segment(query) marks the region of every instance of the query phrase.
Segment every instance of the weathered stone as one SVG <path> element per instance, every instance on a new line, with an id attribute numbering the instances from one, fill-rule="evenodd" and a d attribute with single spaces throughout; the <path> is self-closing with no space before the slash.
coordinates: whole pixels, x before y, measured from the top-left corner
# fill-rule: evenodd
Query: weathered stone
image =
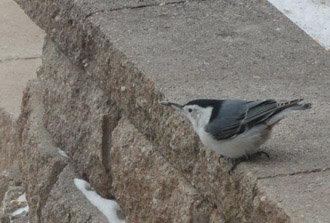
<path id="1" fill-rule="evenodd" d="M 20 166 L 27 198 L 29 205 L 29 218 L 30 222 L 40 222 L 40 217 L 41 211 L 47 200 L 51 189 L 58 178 L 58 175 L 68 163 L 68 159 L 62 156 L 57 149 L 58 148 L 43 125 L 42 119 L 45 113 L 42 103 L 42 86 L 41 82 L 34 81 L 29 84 L 24 94 L 22 109 L 22 114 L 20 115 L 19 122 L 20 127 L 19 132 L 19 136 L 22 156 L 20 162 Z"/>
<path id="2" fill-rule="evenodd" d="M 11 166 L 11 168 L 0 173 L 0 211 L 2 207 L 2 205 L 1 201 L 2 201 L 4 197 L 6 192 L 8 191 L 8 187 L 11 186 L 22 186 L 21 175 L 18 169 L 18 166 Z"/>
<path id="3" fill-rule="evenodd" d="M 73 167 L 73 160 L 62 151 L 59 148 L 53 140 L 51 136 L 44 126 L 44 119 L 46 119 L 46 115 L 42 98 L 46 84 L 41 81 L 32 81 L 29 85 L 24 94 L 22 109 L 22 113 L 19 119 L 20 132 L 20 142 L 23 149 L 23 157 L 20 164 L 26 193 L 30 208 L 29 213 L 29 222 L 107 222 L 105 218 L 96 208 L 91 205 L 80 191 L 74 186 L 73 179 L 78 176 L 80 179 L 83 171 L 79 170 L 80 174 L 76 173 Z"/>
<path id="4" fill-rule="evenodd" d="M 46 111 L 43 118 L 45 125 L 60 148 L 66 152 L 86 175 L 92 183 L 93 187 L 99 192 L 109 196 L 109 192 L 111 188 L 108 180 L 112 170 L 116 165 L 112 165 L 109 154 L 109 149 L 112 142 L 111 137 L 111 132 L 115 127 L 120 116 L 119 111 L 96 85 L 86 75 L 81 69 L 70 64 L 68 59 L 56 50 L 51 41 L 47 39 L 44 49 L 43 58 L 43 65 L 39 72 L 38 76 L 43 82 L 43 105 Z M 179 179 L 174 178 L 180 176 L 178 172 L 171 181 L 185 182 L 188 192 L 192 194 L 186 198 L 189 205 L 186 205 L 186 219 L 177 215 L 172 218 L 184 220 L 191 218 L 198 222 L 201 218 L 207 220 L 210 213 L 210 204 L 201 198 L 201 195 L 196 192 L 183 178 Z M 166 205 L 167 212 L 158 218 L 166 222 L 169 214 L 176 209 L 170 205 Z M 132 221 L 137 217 L 129 211 Z M 165 160 L 163 158 L 162 165 L 168 168 Z M 189 206 L 191 200 L 194 201 L 194 206 Z M 148 218 L 148 213 L 146 213 L 144 218 L 138 218 L 141 219 Z M 102 171 L 106 167 L 110 172 Z M 167 185 L 170 191 L 173 186 Z M 155 210 L 152 216 L 158 215 Z M 61 98 L 61 104 L 56 103 Z M 143 198 L 137 196 L 138 201 Z M 199 197 L 195 202 L 194 197 Z M 175 191 L 179 195 L 181 191 Z M 145 197 L 142 193 L 140 196 Z"/>
<path id="5" fill-rule="evenodd" d="M 111 173 L 113 177 L 113 192 L 118 201 L 122 204 L 123 210 L 127 215 L 127 222 L 193 222 L 197 223 L 208 222 L 213 208 L 201 195 L 198 191 L 189 184 L 184 177 L 165 160 L 158 152 L 153 149 L 153 145 L 140 133 L 135 128 L 127 119 L 123 118 L 115 129 L 112 135 L 113 143 L 110 154 Z"/>
<path id="6" fill-rule="evenodd" d="M 107 198 L 111 198 L 110 188 L 111 182 L 111 178 L 108 173 L 109 169 L 108 164 L 108 148 L 111 143 L 111 133 L 120 117 L 119 109 L 91 79 L 83 70 L 76 66 L 71 64 L 69 59 L 62 54 L 57 52 L 53 43 L 48 38 L 45 42 L 43 54 L 43 64 L 38 74 L 44 85 L 43 96 L 43 105 L 45 109 L 45 114 L 43 118 L 45 126 L 48 130 L 59 147 L 71 157 L 79 169 L 83 171 L 91 184 L 100 195 Z"/>
<path id="7" fill-rule="evenodd" d="M 11 216 L 10 221 L 10 223 L 25 223 L 29 222 L 28 213 L 29 212 L 24 212 L 20 214 L 15 216 Z"/>
<path id="8" fill-rule="evenodd" d="M 81 178 L 80 174 L 76 173 L 75 168 L 69 163 L 60 174 L 57 181 L 53 186 L 48 196 L 47 201 L 41 212 L 41 222 L 57 223 L 61 222 L 66 223 L 106 223 L 108 222 L 104 215 L 94 206 L 88 201 L 82 193 L 78 190 L 74 184 L 74 178 Z"/>
<path id="9" fill-rule="evenodd" d="M 0 155 L 1 153 L 0 160 L 0 172 L 1 172 L 7 169 L 14 164 L 18 155 L 17 149 L 16 124 L 15 120 L 5 111 L 0 107 Z"/>
<path id="10" fill-rule="evenodd" d="M 28 205 L 26 201 L 17 201 L 18 197 L 24 194 L 24 188 L 21 186 L 9 186 L 2 201 L 2 204 L 0 216 L 1 217 L 0 222 L 3 223 L 14 223 L 27 222 L 28 220 L 27 211 L 23 211 L 22 213 L 13 214 L 17 211 L 22 208 L 24 208 Z M 14 200 L 19 203 L 13 203 Z"/>
<path id="11" fill-rule="evenodd" d="M 221 213 L 220 213 L 218 209 L 215 209 L 211 214 L 210 216 L 209 223 L 221 223 L 225 222 L 223 218 Z"/>
<path id="12" fill-rule="evenodd" d="M 17 200 L 18 197 L 24 193 L 24 188 L 21 186 L 9 186 L 2 201 L 3 205 L 2 210 L 2 214 L 6 215 L 7 214 L 11 214 L 16 210 L 27 205 L 26 201 L 22 204 L 16 204 L 10 201 Z"/>

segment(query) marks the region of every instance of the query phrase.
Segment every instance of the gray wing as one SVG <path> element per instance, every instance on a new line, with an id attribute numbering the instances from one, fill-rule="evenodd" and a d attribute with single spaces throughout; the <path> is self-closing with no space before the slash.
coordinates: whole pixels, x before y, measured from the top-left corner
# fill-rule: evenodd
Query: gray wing
<path id="1" fill-rule="evenodd" d="M 243 132 L 248 128 L 250 128 L 263 122 L 270 118 L 279 108 L 278 103 L 274 100 L 247 101 L 237 100 L 225 100 L 222 104 L 218 111 L 213 111 L 219 113 L 211 121 L 210 119 L 210 124 L 206 125 L 205 131 L 209 133 L 219 140 L 226 139 L 233 137 Z"/>

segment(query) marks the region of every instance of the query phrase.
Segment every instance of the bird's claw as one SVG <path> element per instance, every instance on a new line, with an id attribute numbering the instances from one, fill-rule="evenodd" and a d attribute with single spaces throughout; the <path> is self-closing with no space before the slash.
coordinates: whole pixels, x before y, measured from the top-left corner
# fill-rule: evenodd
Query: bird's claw
<path id="1" fill-rule="evenodd" d="M 232 167 L 228 172 L 230 174 L 232 174 L 236 168 L 240 163 L 250 159 L 251 157 L 256 155 L 259 156 L 264 154 L 264 156 L 265 154 L 270 161 L 270 156 L 267 152 L 261 151 L 255 153 L 254 154 L 243 156 L 239 158 L 233 159 L 232 162 L 233 166 Z M 220 160 L 220 157 L 219 158 Z"/>

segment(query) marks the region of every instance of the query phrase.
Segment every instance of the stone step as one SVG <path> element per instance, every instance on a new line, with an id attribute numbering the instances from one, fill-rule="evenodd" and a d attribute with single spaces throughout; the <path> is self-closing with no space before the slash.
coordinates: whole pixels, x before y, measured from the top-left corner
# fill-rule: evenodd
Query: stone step
<path id="1" fill-rule="evenodd" d="M 97 192 L 105 197 L 115 196 L 122 208 L 128 222 L 202 222 L 223 221 L 218 210 L 208 201 L 175 169 L 158 153 L 150 142 L 130 124 L 128 120 L 120 117 L 123 115 L 107 96 L 83 70 L 70 63 L 70 59 L 56 50 L 54 43 L 47 37 L 43 53 L 43 64 L 38 74 L 42 82 L 42 87 L 38 94 L 40 98 L 38 105 L 43 107 L 44 112 L 28 119 L 32 123 L 26 127 L 21 123 L 25 123 L 23 114 L 30 114 L 29 110 L 35 107 L 30 101 L 31 93 L 26 94 L 23 101 L 23 111 L 20 122 L 21 132 L 26 131 L 31 134 L 39 128 L 45 127 L 58 146 L 71 158 L 77 169 L 83 172 L 86 178 Z M 22 147 L 35 154 L 29 140 L 31 136 L 22 133 Z M 37 117 L 42 117 L 43 123 L 36 123 Z M 32 162 L 27 158 L 26 165 Z M 31 156 L 28 151 L 25 157 Z M 30 125 L 37 126 L 33 129 Z M 24 175 L 30 175 L 27 171 Z M 37 87 L 32 85 L 32 89 Z M 35 189 L 36 194 L 39 189 Z M 23 167 L 23 169 L 32 169 Z"/>

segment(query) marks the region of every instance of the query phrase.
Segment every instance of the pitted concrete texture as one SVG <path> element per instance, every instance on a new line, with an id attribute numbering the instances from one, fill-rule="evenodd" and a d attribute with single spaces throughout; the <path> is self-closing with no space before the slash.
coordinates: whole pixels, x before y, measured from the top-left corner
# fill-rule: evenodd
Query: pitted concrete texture
<path id="1" fill-rule="evenodd" d="M 186 181 L 184 177 L 165 160 L 159 153 L 154 151 L 150 142 L 130 124 L 128 120 L 123 117 L 119 122 L 112 135 L 113 142 L 110 154 L 111 173 L 113 177 L 113 188 L 114 194 L 125 209 L 123 210 L 130 214 L 125 218 L 129 222 L 180 222 L 207 223 L 216 222 L 220 223 L 225 222 L 221 217 L 221 213 L 211 213 L 215 212 L 214 208 L 203 198 L 199 192 Z"/>
<path id="2" fill-rule="evenodd" d="M 71 64 L 69 58 L 57 51 L 55 45 L 50 39 L 46 38 L 43 53 L 43 64 L 37 75 L 42 81 L 42 89 L 39 93 L 42 99 L 42 106 L 45 110 L 42 117 L 45 126 L 57 145 L 71 157 L 77 169 L 83 172 L 85 177 L 100 195 L 107 197 L 115 197 L 122 206 L 128 222 L 222 222 L 221 213 L 209 202 L 168 162 L 163 157 L 160 153 L 154 151 L 153 145 L 124 118 L 118 123 L 121 114 L 119 110 L 107 96 L 86 74 L 83 70 Z M 59 206 L 54 198 L 54 203 L 50 202 L 46 210 L 42 209 L 46 216 L 59 216 L 63 213 L 70 213 L 72 210 L 56 210 L 50 215 L 45 214 L 52 205 Z M 33 102 L 23 103 L 23 113 L 29 113 L 27 107 L 35 107 Z M 25 135 L 21 146 L 25 148 L 31 146 Z M 32 129 L 25 126 L 21 129 Z M 26 96 L 24 102 L 30 97 Z M 27 92 L 26 95 L 34 95 Z M 31 185 L 36 184 L 35 180 Z"/>
<path id="3" fill-rule="evenodd" d="M 44 124 L 52 136 L 57 145 L 72 158 L 76 166 L 85 173 L 87 179 L 95 190 L 103 197 L 112 197 L 110 192 L 111 176 L 108 174 L 109 168 L 108 156 L 109 150 L 108 146 L 111 145 L 111 133 L 120 118 L 119 109 L 93 81 L 78 67 L 71 64 L 70 59 L 61 53 L 57 52 L 53 43 L 49 38 L 46 38 L 43 53 L 43 64 L 38 74 L 43 81 L 43 91 L 41 92 L 43 99 L 43 105 L 45 109 L 44 120 Z"/>
<path id="4" fill-rule="evenodd" d="M 23 91 L 28 81 L 36 77 L 36 72 L 37 68 L 41 63 L 41 59 L 40 59 L 43 40 L 45 34 L 40 28 L 35 25 L 13 0 L 1 0 L 0 5 L 0 87 L 0 107 L 1 107 L 16 119 L 20 112 L 20 107 Z"/>
<path id="5" fill-rule="evenodd" d="M 92 205 L 82 193 L 76 187 L 73 182 L 75 178 L 82 179 L 71 164 L 70 164 L 63 169 L 63 171 L 59 174 L 57 182 L 53 186 L 49 194 L 46 205 L 42 208 L 41 215 L 41 222 L 57 223 L 60 222 L 71 222 L 102 223 L 108 223 L 106 218 L 96 207 Z"/>
<path id="6" fill-rule="evenodd" d="M 321 196 L 324 185 L 309 191 L 303 189 L 318 175 L 328 174 L 330 167 L 329 133 L 330 129 L 329 107 L 330 79 L 329 75 L 330 65 L 329 54 L 267 2 L 263 0 L 245 1 L 240 0 L 214 1 L 193 1 L 163 5 L 149 5 L 114 8 L 117 3 L 106 1 L 91 2 L 81 1 L 48 1 L 43 4 L 36 0 L 23 1 L 17 0 L 29 15 L 50 35 L 58 49 L 66 54 L 72 62 L 83 68 L 92 79 L 127 116 L 132 124 L 154 145 L 154 149 L 161 154 L 211 203 L 217 206 L 228 222 L 309 222 L 309 219 L 330 219 L 328 207 L 322 204 L 328 201 L 327 196 Z M 219 164 L 215 154 L 201 147 L 199 140 L 185 119 L 168 109 L 159 106 L 158 101 L 165 99 L 183 103 L 195 98 L 240 98 L 249 100 L 262 98 L 291 99 L 302 97 L 313 104 L 313 109 L 292 116 L 286 119 L 275 129 L 273 137 L 263 148 L 272 155 L 270 161 L 262 158 L 241 164 L 233 175 L 229 176 L 227 172 L 231 165 L 226 159 Z M 316 206 L 318 210 L 303 208 L 296 213 L 306 212 L 304 220 L 294 214 L 290 200 L 292 195 L 298 202 Z M 107 5 L 105 10 L 93 10 L 101 3 Z M 295 182 L 300 175 L 300 187 L 295 191 Z M 283 194 L 274 197 L 277 191 Z M 277 181 L 282 183 L 272 187 Z M 319 199 L 311 200 L 314 195 Z M 320 181 L 328 179 L 320 177 Z"/>
<path id="7" fill-rule="evenodd" d="M 16 160 L 15 159 L 18 155 L 17 148 L 16 123 L 9 114 L 5 110 L 0 107 L 0 155 L 1 153 L 0 160 L 0 172 L 1 172 L 8 169 Z"/>
<path id="8" fill-rule="evenodd" d="M 23 182 L 29 206 L 29 222 L 75 222 L 102 223 L 107 221 L 104 215 L 86 199 L 84 195 L 74 186 L 74 178 L 82 178 L 81 171 L 75 169 L 74 165 L 70 158 L 60 153 L 56 144 L 49 133 L 43 125 L 43 119 L 45 114 L 45 110 L 42 101 L 44 83 L 37 81 L 31 81 L 24 93 L 22 112 L 18 121 L 20 124 L 19 134 L 22 147 L 22 157 L 20 160 L 20 167 L 22 172 Z"/>

